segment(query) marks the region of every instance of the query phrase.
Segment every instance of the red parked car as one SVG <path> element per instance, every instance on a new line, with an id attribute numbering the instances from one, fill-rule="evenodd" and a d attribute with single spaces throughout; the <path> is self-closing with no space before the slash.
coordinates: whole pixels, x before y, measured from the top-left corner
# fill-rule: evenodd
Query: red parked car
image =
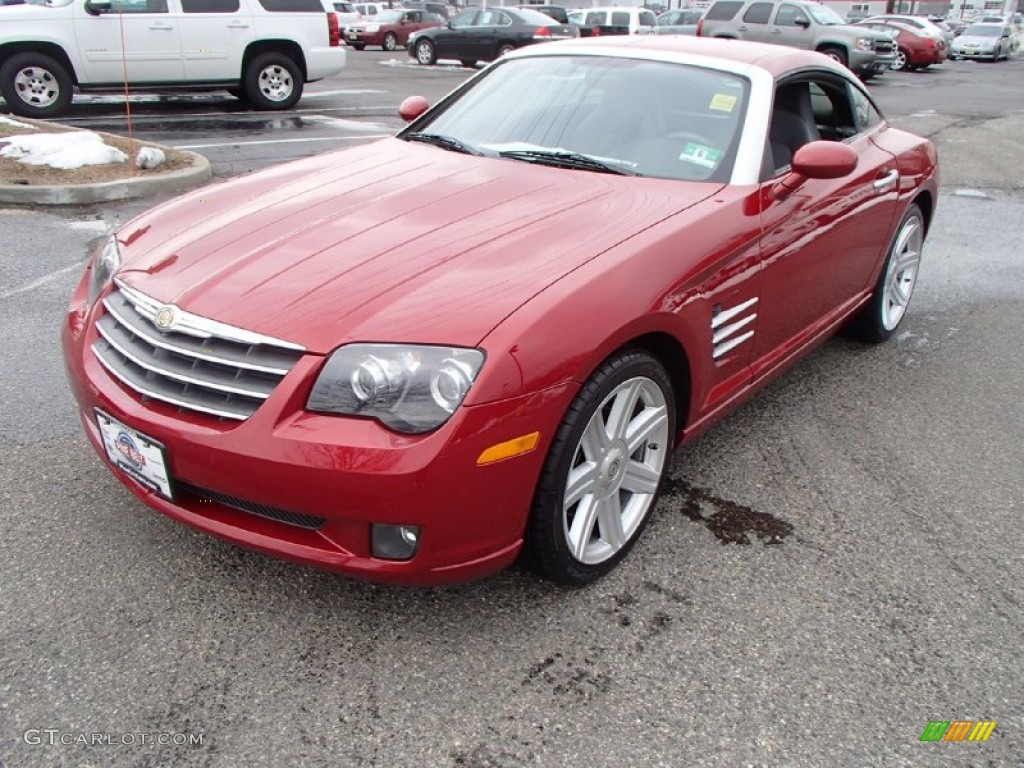
<path id="1" fill-rule="evenodd" d="M 894 21 L 884 22 L 864 22 L 856 25 L 870 28 L 875 31 L 886 32 L 892 35 L 897 44 L 897 50 L 891 68 L 895 70 L 912 70 L 940 63 L 947 58 L 949 52 L 943 40 L 927 34 L 916 28 Z"/>
<path id="2" fill-rule="evenodd" d="M 239 545 L 370 579 L 426 585 L 475 578 L 500 570 L 524 552 L 537 572 L 560 583 L 585 584 L 607 572 L 630 550 L 651 514 L 672 454 L 841 327 L 849 325 L 866 340 L 880 342 L 894 334 L 908 307 L 937 198 L 937 155 L 931 142 L 887 125 L 866 89 L 847 69 L 812 51 L 724 40 L 655 36 L 579 40 L 525 48 L 498 60 L 433 108 L 411 96 L 400 111 L 412 123 L 392 139 L 293 162 L 188 194 L 123 226 L 97 249 L 70 303 L 62 334 L 66 361 L 87 436 L 114 474 L 144 503 L 180 521 Z"/>
<path id="3" fill-rule="evenodd" d="M 420 10 L 388 10 L 366 19 L 347 25 L 344 37 L 347 44 L 357 50 L 362 50 L 367 46 L 379 46 L 384 50 L 391 51 L 406 47 L 409 37 L 415 32 L 422 30 L 441 26 L 445 21 L 442 17 L 432 12 Z"/>

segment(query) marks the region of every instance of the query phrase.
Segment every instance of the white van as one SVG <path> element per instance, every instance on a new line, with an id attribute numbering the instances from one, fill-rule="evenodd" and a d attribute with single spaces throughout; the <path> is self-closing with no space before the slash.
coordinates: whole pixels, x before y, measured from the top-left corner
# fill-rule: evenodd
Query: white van
<path id="1" fill-rule="evenodd" d="M 657 29 L 656 18 L 653 12 L 641 8 L 631 7 L 603 7 L 586 9 L 580 15 L 581 21 L 577 22 L 581 27 L 607 26 L 628 27 L 630 34 L 654 35 Z"/>

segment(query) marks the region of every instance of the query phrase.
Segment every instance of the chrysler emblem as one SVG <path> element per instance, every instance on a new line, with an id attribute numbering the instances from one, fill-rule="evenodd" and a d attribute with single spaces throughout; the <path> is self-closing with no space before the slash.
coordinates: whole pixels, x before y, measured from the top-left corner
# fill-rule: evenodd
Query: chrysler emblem
<path id="1" fill-rule="evenodd" d="M 157 327 L 163 330 L 170 328 L 174 319 L 174 311 L 172 307 L 166 306 L 160 309 L 156 315 L 155 320 Z"/>

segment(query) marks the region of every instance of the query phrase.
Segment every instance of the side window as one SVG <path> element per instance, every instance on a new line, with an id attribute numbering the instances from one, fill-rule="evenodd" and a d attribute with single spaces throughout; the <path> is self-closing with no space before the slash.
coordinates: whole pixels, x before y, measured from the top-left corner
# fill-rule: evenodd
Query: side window
<path id="1" fill-rule="evenodd" d="M 630 14 L 627 12 L 621 11 L 617 11 L 611 13 L 611 26 L 629 26 L 630 22 Z"/>
<path id="2" fill-rule="evenodd" d="M 268 12 L 297 13 L 323 13 L 324 9 L 321 0 L 259 0 L 260 5 Z"/>
<path id="3" fill-rule="evenodd" d="M 465 28 L 473 26 L 474 21 L 479 12 L 476 10 L 471 10 L 458 15 L 452 19 L 451 24 L 453 28 Z"/>
<path id="4" fill-rule="evenodd" d="M 744 5 L 743 0 L 722 0 L 714 3 L 708 10 L 705 19 L 710 21 L 715 20 L 731 20 Z"/>
<path id="5" fill-rule="evenodd" d="M 653 14 L 648 11 L 641 11 L 639 17 L 639 21 L 641 25 L 650 26 L 656 26 L 656 19 Z"/>
<path id="6" fill-rule="evenodd" d="M 167 0 L 112 0 L 110 14 L 116 14 L 121 13 L 125 14 L 168 13 L 168 7 Z"/>
<path id="7" fill-rule="evenodd" d="M 851 86 L 849 89 L 852 101 L 854 117 L 858 131 L 866 131 L 876 126 L 882 122 L 882 116 L 875 107 L 867 96 L 858 88 Z"/>
<path id="8" fill-rule="evenodd" d="M 586 15 L 585 22 L 586 26 L 591 26 L 595 25 L 599 26 L 607 24 L 605 20 L 606 15 L 603 11 L 598 11 L 594 12 L 590 12 Z"/>
<path id="9" fill-rule="evenodd" d="M 775 24 L 779 26 L 793 27 L 800 26 L 809 26 L 809 20 L 805 13 L 797 6 L 789 4 L 782 4 L 776 14 Z"/>
<path id="10" fill-rule="evenodd" d="M 743 16 L 743 21 L 747 23 L 762 24 L 768 24 L 774 6 L 773 3 L 759 2 L 751 5 L 747 10 Z"/>
<path id="11" fill-rule="evenodd" d="M 182 9 L 184 13 L 232 13 L 237 12 L 240 8 L 240 4 L 239 0 L 181 0 Z"/>

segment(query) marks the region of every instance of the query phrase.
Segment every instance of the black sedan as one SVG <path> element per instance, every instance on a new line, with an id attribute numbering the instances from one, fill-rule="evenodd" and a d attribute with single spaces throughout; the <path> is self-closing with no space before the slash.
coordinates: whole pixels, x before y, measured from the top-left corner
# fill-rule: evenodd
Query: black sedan
<path id="1" fill-rule="evenodd" d="M 422 65 L 434 65 L 438 59 L 459 59 L 464 66 L 473 66 L 478 60 L 491 61 L 517 48 L 540 42 L 577 37 L 576 29 L 569 25 L 560 24 L 547 15 L 529 9 L 503 8 L 474 8 L 465 10 L 442 26 L 416 33 L 409 39 L 408 53 Z"/>

